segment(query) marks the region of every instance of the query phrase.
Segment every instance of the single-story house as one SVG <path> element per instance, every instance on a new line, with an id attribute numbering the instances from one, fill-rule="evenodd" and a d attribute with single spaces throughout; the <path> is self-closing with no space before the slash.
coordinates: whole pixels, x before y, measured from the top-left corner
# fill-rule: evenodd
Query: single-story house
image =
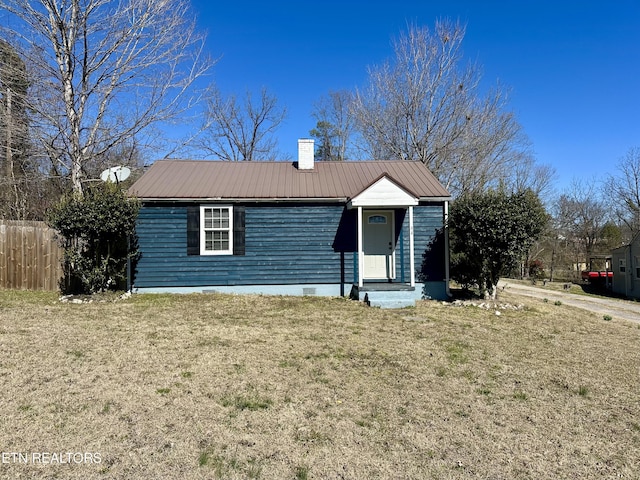
<path id="1" fill-rule="evenodd" d="M 333 296 L 351 295 L 381 306 L 411 305 L 420 298 L 444 299 L 448 297 L 448 265 L 445 223 L 450 195 L 423 163 L 410 161 L 314 162 L 314 140 L 299 140 L 299 162 L 241 162 L 166 160 L 156 161 L 129 190 L 142 204 L 137 223 L 139 256 L 133 281 L 133 292 L 219 292 Z"/>
<path id="2" fill-rule="evenodd" d="M 611 266 L 613 273 L 612 292 L 631 298 L 640 299 L 640 235 L 636 235 L 632 240 L 630 244 L 612 250 L 611 255 Z"/>

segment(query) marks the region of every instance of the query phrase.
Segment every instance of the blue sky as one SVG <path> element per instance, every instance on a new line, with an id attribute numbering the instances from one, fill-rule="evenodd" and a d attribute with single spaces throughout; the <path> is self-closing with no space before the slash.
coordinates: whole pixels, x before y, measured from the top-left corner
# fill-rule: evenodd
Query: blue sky
<path id="1" fill-rule="evenodd" d="M 498 82 L 511 89 L 510 105 L 530 139 L 538 162 L 553 165 L 557 172 L 557 189 L 562 190 L 574 179 L 600 179 L 615 171 L 615 165 L 631 147 L 640 146 L 640 3 L 636 0 L 588 1 L 542 1 L 449 0 L 344 1 L 330 0 L 315 2 L 271 1 L 213 2 L 209 0 L 192 0 L 201 28 L 207 30 L 209 52 L 221 58 L 214 70 L 214 79 L 224 93 L 244 94 L 247 89 L 257 92 L 264 87 L 277 96 L 280 104 L 288 109 L 288 119 L 276 134 L 281 151 L 296 159 L 297 139 L 308 136 L 315 123 L 311 115 L 314 102 L 331 90 L 352 89 L 365 83 L 367 66 L 378 64 L 392 55 L 391 40 L 411 23 L 432 27 L 436 19 L 449 18 L 467 23 L 467 30 L 463 45 L 465 56 L 482 66 L 487 84 Z"/>

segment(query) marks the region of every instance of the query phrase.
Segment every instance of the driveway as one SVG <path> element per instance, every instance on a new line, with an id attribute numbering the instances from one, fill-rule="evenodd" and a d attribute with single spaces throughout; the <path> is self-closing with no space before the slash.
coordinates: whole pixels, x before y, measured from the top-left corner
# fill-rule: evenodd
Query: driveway
<path id="1" fill-rule="evenodd" d="M 550 302 L 560 301 L 564 304 L 583 309 L 602 315 L 608 315 L 615 319 L 623 319 L 640 323 L 640 302 L 603 297 L 580 295 L 570 293 L 517 283 L 511 283 L 508 279 L 499 281 L 498 288 L 501 290 L 506 290 L 516 294 L 542 299 L 547 298 Z"/>

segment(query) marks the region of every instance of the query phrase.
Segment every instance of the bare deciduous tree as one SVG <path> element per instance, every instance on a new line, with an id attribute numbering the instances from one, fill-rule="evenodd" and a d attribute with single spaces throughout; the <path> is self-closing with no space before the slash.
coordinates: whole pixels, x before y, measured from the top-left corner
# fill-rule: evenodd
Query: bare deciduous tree
<path id="1" fill-rule="evenodd" d="M 0 40 L 0 144 L 2 148 L 0 152 L 0 176 L 5 175 L 9 177 L 14 176 L 20 169 L 20 165 L 27 161 L 27 133 L 28 121 L 26 109 L 27 92 L 29 85 L 25 64 L 14 48 L 8 43 Z"/>
<path id="2" fill-rule="evenodd" d="M 603 229 L 609 220 L 609 213 L 604 196 L 603 189 L 591 181 L 584 181 L 574 180 L 568 190 L 559 197 L 555 206 L 555 222 L 560 234 L 573 244 L 574 260 L 576 266 L 582 262 L 586 263 L 595 253 L 605 253 L 599 250 L 605 238 Z"/>
<path id="3" fill-rule="evenodd" d="M 141 144 L 140 138 L 152 125 L 173 120 L 190 108 L 197 99 L 192 89 L 195 82 L 210 70 L 214 62 L 202 54 L 204 39 L 196 30 L 187 0 L 6 0 L 4 7 L 9 13 L 11 21 L 2 27 L 2 35 L 14 39 L 29 69 L 32 90 L 29 99 L 29 107 L 34 114 L 35 131 L 57 174 L 70 176 L 74 190 L 81 192 L 85 165 L 92 159 L 134 139 Z"/>
<path id="4" fill-rule="evenodd" d="M 624 223 L 628 229 L 631 237 L 640 232 L 640 148 L 636 147 L 628 150 L 626 154 L 619 162 L 617 166 L 617 174 L 610 176 L 607 182 L 607 190 L 610 196 L 612 203 L 611 207 L 620 221 Z"/>
<path id="5" fill-rule="evenodd" d="M 512 191 L 520 191 L 530 189 L 539 197 L 543 199 L 551 197 L 553 192 L 553 181 L 556 174 L 555 168 L 548 164 L 537 164 L 533 156 L 525 152 L 523 152 L 519 161 L 515 162 L 514 167 L 506 183 Z"/>
<path id="6" fill-rule="evenodd" d="M 277 143 L 272 135 L 282 123 L 286 116 L 286 109 L 278 106 L 278 102 L 276 97 L 263 88 L 257 101 L 248 90 L 242 103 L 233 94 L 226 99 L 216 88 L 207 100 L 206 123 L 200 145 L 210 155 L 220 160 L 235 161 L 253 161 L 274 160 L 277 154 Z"/>
<path id="7" fill-rule="evenodd" d="M 471 64 L 463 67 L 461 47 L 466 28 L 458 23 L 438 21 L 434 30 L 412 26 L 394 42 L 394 57 L 391 61 L 370 69 L 367 87 L 356 94 L 353 110 L 364 149 L 371 158 L 417 160 L 425 163 L 447 188 L 457 195 L 504 181 L 522 157 L 522 151 L 528 149 L 528 141 L 514 115 L 506 110 L 507 98 L 505 91 L 497 86 L 484 97 L 480 92 L 481 75 L 478 68 Z"/>
<path id="8" fill-rule="evenodd" d="M 47 186 L 41 175 L 37 163 L 32 155 L 31 143 L 29 139 L 29 120 L 27 103 L 29 83 L 25 62 L 11 44 L 0 40 L 0 217 L 16 219 L 27 219 L 38 218 L 44 202 L 41 195 Z"/>
<path id="9" fill-rule="evenodd" d="M 353 100 L 353 94 L 345 90 L 330 91 L 328 95 L 314 104 L 313 116 L 317 121 L 316 127 L 309 134 L 318 140 L 318 160 L 343 161 L 348 159 L 350 143 L 354 128 L 354 118 L 350 111 Z"/>

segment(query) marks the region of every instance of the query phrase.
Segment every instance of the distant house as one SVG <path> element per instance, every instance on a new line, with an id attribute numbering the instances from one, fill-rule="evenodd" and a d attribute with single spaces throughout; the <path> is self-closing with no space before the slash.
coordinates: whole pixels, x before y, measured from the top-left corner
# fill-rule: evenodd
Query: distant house
<path id="1" fill-rule="evenodd" d="M 616 293 L 631 298 L 640 299 L 640 235 L 636 235 L 628 245 L 612 250 L 611 254 L 613 275 L 612 290 Z"/>
<path id="2" fill-rule="evenodd" d="M 335 162 L 314 162 L 313 140 L 299 140 L 299 162 L 235 162 L 168 160 L 157 161 L 129 190 L 143 201 L 137 226 L 140 255 L 134 280 L 134 292 L 221 292 L 334 296 L 351 295 L 381 306 L 411 305 L 420 297 L 444 299 L 448 297 L 448 262 L 444 228 L 450 195 L 422 163 L 409 161 Z"/>

